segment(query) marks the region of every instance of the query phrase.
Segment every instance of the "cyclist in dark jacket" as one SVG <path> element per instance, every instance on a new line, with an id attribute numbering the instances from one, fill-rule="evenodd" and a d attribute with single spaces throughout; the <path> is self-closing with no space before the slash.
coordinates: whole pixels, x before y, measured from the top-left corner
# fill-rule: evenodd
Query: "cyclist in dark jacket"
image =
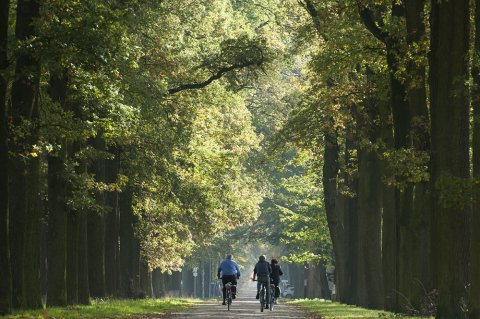
<path id="1" fill-rule="evenodd" d="M 255 280 L 256 275 L 258 278 L 256 299 L 259 299 L 259 295 L 262 283 L 265 285 L 266 289 L 266 300 L 269 300 L 270 296 L 270 291 L 269 287 L 270 283 L 270 278 L 272 273 L 272 269 L 270 265 L 266 259 L 266 257 L 267 256 L 263 255 L 259 257 L 259 261 L 256 264 L 254 268 L 253 280 Z M 267 307 L 268 309 L 268 303 L 267 305 L 266 309 Z"/>
<path id="2" fill-rule="evenodd" d="M 271 260 L 272 276 L 271 274 L 272 282 L 275 286 L 275 298 L 278 298 L 280 293 L 280 291 L 278 287 L 279 286 L 280 278 L 283 274 L 283 272 L 279 264 L 278 265 L 278 260 L 274 258 L 274 259 Z"/>

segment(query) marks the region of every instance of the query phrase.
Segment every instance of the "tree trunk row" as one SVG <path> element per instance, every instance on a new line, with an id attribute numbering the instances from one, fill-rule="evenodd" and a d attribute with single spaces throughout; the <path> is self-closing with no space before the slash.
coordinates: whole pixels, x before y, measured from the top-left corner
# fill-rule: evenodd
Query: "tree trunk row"
<path id="1" fill-rule="evenodd" d="M 324 176 L 325 203 L 335 256 L 337 293 L 340 301 L 367 307 L 405 312 L 423 312 L 430 294 L 434 290 L 438 292 L 436 318 L 458 318 L 463 317 L 480 318 L 479 239 L 477 230 L 480 224 L 476 210 L 471 214 L 469 198 L 460 203 L 451 196 L 451 187 L 468 187 L 470 175 L 469 146 L 469 109 L 470 103 L 468 86 L 469 64 L 470 10 L 468 1 L 432 1 L 430 14 L 431 50 L 428 82 L 425 64 L 414 59 L 406 63 L 407 79 L 397 79 L 402 57 L 407 51 L 417 57 L 427 56 L 421 49 L 425 36 L 425 0 L 406 0 L 401 3 L 395 2 L 390 9 L 393 17 L 406 20 L 406 39 L 400 39 L 380 29 L 382 23 L 371 20 L 378 16 L 366 9 L 360 13 L 365 25 L 386 47 L 386 60 L 390 74 L 390 107 L 365 104 L 378 114 L 368 113 L 369 119 L 358 117 L 354 126 L 360 135 L 363 130 L 371 144 L 380 141 L 398 151 L 409 150 L 430 156 L 429 170 L 430 181 L 411 182 L 407 176 L 396 175 L 376 152 L 364 147 L 353 146 L 358 155 L 357 170 L 358 184 L 353 183 L 350 188 L 355 195 L 352 199 L 342 194 L 338 180 L 348 180 L 338 168 L 339 150 L 343 149 L 347 160 L 353 144 L 347 131 L 343 146 L 332 143 L 332 133 L 324 131 Z M 474 205 L 478 206 L 479 150 L 479 88 L 478 54 L 480 50 L 479 21 L 480 4 L 476 1 L 476 38 L 472 72 L 474 83 L 472 92 L 473 118 L 473 151 Z M 395 176 L 398 187 L 383 184 L 383 176 Z M 380 127 L 372 127 L 371 123 L 380 123 Z M 430 95 L 427 102 L 427 83 Z M 388 127 L 391 116 L 393 125 Z M 354 141 L 362 138 L 355 135 Z"/>

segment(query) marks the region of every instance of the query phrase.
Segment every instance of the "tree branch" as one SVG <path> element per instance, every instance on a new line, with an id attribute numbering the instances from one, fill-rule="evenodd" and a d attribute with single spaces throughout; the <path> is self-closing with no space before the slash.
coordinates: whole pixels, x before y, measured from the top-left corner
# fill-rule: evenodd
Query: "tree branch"
<path id="1" fill-rule="evenodd" d="M 389 35 L 388 32 L 383 31 L 376 23 L 373 16 L 372 11 L 368 8 L 364 7 L 366 8 L 361 9 L 360 12 L 360 16 L 363 23 L 373 36 L 386 45 L 389 39 Z"/>
<path id="2" fill-rule="evenodd" d="M 181 91 L 186 90 L 200 89 L 205 87 L 214 81 L 219 79 L 225 74 L 231 71 L 238 69 L 242 69 L 251 66 L 255 65 L 259 65 L 263 62 L 263 58 L 259 61 L 249 61 L 244 63 L 234 64 L 230 66 L 222 68 L 213 75 L 206 80 L 202 82 L 186 84 L 182 84 L 174 88 L 169 89 L 168 92 L 171 95 L 177 93 Z"/>
<path id="3" fill-rule="evenodd" d="M 320 37 L 321 37 L 326 41 L 327 39 L 325 35 L 322 30 L 320 16 L 317 10 L 311 0 L 304 0 L 304 2 L 300 1 L 299 0 L 300 3 L 308 13 L 312 19 L 314 25 L 316 30 Z"/>

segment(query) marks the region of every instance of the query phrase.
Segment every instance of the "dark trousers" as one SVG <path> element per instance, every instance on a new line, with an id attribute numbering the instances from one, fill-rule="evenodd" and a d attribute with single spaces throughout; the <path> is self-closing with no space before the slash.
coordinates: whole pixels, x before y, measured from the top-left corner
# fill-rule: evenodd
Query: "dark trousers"
<path id="1" fill-rule="evenodd" d="M 279 282 L 279 278 L 278 280 L 274 278 L 272 278 L 272 282 L 275 286 L 275 298 L 279 298 L 280 294 Z"/>
<path id="2" fill-rule="evenodd" d="M 236 275 L 224 275 L 222 276 L 223 290 L 223 300 L 227 299 L 226 298 L 226 291 L 225 284 L 229 282 L 233 284 L 234 285 L 232 288 L 232 294 L 234 294 L 236 293 L 236 289 L 237 281 Z"/>
<path id="3" fill-rule="evenodd" d="M 260 275 L 258 276 L 257 277 L 257 294 L 259 294 L 261 289 L 261 286 L 263 283 L 266 289 L 266 300 L 264 301 L 268 301 L 270 297 L 270 279 L 269 275 Z"/>

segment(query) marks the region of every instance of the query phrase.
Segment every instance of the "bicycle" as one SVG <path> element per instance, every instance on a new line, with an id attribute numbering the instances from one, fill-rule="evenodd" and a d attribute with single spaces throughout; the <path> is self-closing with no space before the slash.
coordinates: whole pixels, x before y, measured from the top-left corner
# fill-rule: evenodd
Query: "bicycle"
<path id="1" fill-rule="evenodd" d="M 262 313 L 264 309 L 268 307 L 270 310 L 271 311 L 273 310 L 274 294 L 272 294 L 272 288 L 270 284 L 270 289 L 269 300 L 266 300 L 266 287 L 264 282 L 262 282 L 261 284 L 260 295 L 259 293 L 260 309 Z M 253 281 L 257 281 L 259 280 L 255 280 Z"/>
<path id="2" fill-rule="evenodd" d="M 226 293 L 226 302 L 228 311 L 230 311 L 230 309 L 232 302 L 233 297 L 232 289 L 234 286 L 231 282 L 227 282 L 225 285 Z"/>
<path id="3" fill-rule="evenodd" d="M 270 294 L 269 307 L 270 311 L 273 311 L 274 304 L 276 304 L 275 290 L 275 286 L 272 282 L 270 285 Z"/>

